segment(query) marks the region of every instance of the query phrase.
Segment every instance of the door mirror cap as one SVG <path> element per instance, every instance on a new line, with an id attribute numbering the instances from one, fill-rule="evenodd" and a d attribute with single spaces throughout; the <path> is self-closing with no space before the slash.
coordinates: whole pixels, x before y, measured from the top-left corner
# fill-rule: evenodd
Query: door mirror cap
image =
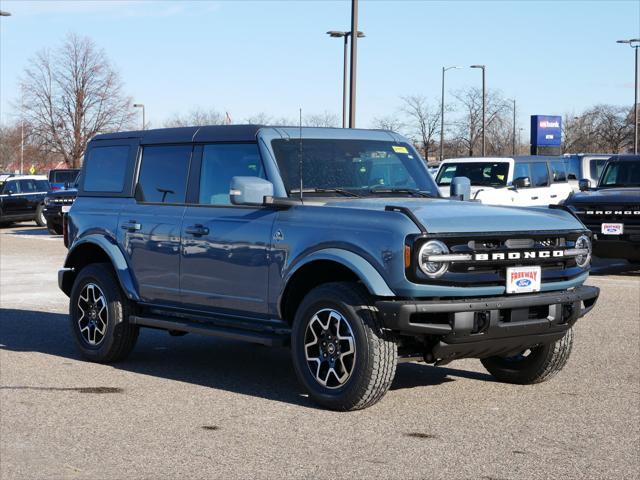
<path id="1" fill-rule="evenodd" d="M 516 189 L 524 188 L 528 188 L 531 186 L 531 182 L 530 177 L 526 176 L 522 177 L 519 177 L 513 180 L 513 187 Z"/>
<path id="2" fill-rule="evenodd" d="M 466 177 L 454 177 L 451 182 L 450 187 L 450 198 L 454 199 L 458 199 L 464 201 L 469 201 L 471 198 L 471 186 L 470 179 Z"/>
<path id="3" fill-rule="evenodd" d="M 258 177 L 242 176 L 237 176 L 231 178 L 229 194 L 232 205 L 238 205 L 261 206 L 265 204 L 264 198 L 274 196 L 274 188 L 272 183 L 264 179 Z"/>
<path id="4" fill-rule="evenodd" d="M 579 186 L 579 190 L 582 191 L 587 191 L 591 189 L 591 181 L 588 179 L 580 179 L 578 184 Z"/>

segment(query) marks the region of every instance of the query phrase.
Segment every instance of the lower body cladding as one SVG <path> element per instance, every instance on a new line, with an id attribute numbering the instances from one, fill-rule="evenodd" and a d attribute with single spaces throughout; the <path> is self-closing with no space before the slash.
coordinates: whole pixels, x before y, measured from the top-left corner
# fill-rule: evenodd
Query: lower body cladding
<path id="1" fill-rule="evenodd" d="M 562 338 L 577 320 L 592 309 L 599 295 L 599 288 L 590 286 L 581 286 L 572 290 L 482 298 L 446 300 L 435 300 L 377 301 L 376 305 L 385 327 L 403 336 L 424 337 L 426 348 L 424 355 L 425 361 L 443 364 L 455 359 L 466 358 L 485 358 L 493 356 L 507 356 L 538 345 L 552 343 Z"/>

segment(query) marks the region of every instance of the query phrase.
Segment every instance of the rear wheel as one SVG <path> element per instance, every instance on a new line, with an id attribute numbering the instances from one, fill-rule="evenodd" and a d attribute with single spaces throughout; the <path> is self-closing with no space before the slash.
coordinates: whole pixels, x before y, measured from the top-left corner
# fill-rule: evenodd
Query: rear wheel
<path id="1" fill-rule="evenodd" d="M 568 361 L 572 348 L 574 337 L 573 329 L 569 329 L 561 339 L 553 343 L 541 345 L 524 351 L 516 355 L 508 357 L 491 357 L 481 360 L 483 365 L 497 380 L 508 383 L 521 384 L 531 384 L 540 383 L 552 377 L 562 369 Z"/>
<path id="2" fill-rule="evenodd" d="M 312 290 L 303 300 L 296 313 L 292 334 L 292 353 L 294 366 L 298 379 L 316 402 L 326 407 L 337 410 L 355 410 L 367 407 L 377 402 L 387 391 L 394 377 L 397 361 L 397 348 L 395 342 L 382 330 L 380 321 L 373 308 L 371 298 L 363 287 L 357 284 L 344 282 L 324 284 Z"/>
<path id="3" fill-rule="evenodd" d="M 38 226 L 42 227 L 46 226 L 47 223 L 46 218 L 44 215 L 44 204 L 39 204 L 36 210 L 35 222 Z"/>
<path id="4" fill-rule="evenodd" d="M 139 331 L 139 327 L 129 323 L 131 303 L 122 292 L 110 265 L 106 264 L 91 264 L 80 271 L 74 283 L 70 297 L 70 321 L 75 340 L 82 356 L 89 360 L 102 363 L 114 362 L 125 358 L 135 346 Z"/>

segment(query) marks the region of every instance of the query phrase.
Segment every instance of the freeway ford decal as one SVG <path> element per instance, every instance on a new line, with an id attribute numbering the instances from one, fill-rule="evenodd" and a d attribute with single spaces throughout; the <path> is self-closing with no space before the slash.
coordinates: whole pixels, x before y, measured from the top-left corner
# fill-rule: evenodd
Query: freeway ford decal
<path id="1" fill-rule="evenodd" d="M 530 267 L 515 267 L 507 268 L 506 277 L 506 293 L 527 293 L 540 291 L 541 279 L 541 266 L 532 266 Z"/>

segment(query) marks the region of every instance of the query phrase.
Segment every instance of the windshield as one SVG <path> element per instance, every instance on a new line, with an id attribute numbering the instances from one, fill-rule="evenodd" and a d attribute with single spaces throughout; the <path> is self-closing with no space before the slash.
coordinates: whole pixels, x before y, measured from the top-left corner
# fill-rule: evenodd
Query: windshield
<path id="1" fill-rule="evenodd" d="M 607 164 L 602 175 L 599 187 L 605 188 L 618 187 L 635 187 L 640 186 L 640 161 L 627 161 L 615 162 L 615 161 Z"/>
<path id="2" fill-rule="evenodd" d="M 53 183 L 74 183 L 78 175 L 79 170 L 55 170 L 51 171 L 49 177 L 50 177 L 49 181 Z"/>
<path id="3" fill-rule="evenodd" d="M 482 186 L 499 187 L 506 186 L 509 167 L 509 163 L 505 162 L 465 162 L 453 163 L 445 163 L 438 172 L 437 181 L 438 185 L 449 185 L 454 177 L 468 177 L 472 186 Z"/>
<path id="4" fill-rule="evenodd" d="M 423 161 L 410 145 L 384 141 L 328 139 L 302 139 L 302 170 L 304 192 L 349 196 L 380 195 L 395 193 L 411 195 L 412 192 L 422 192 L 438 197 L 438 191 L 429 174 Z M 287 193 L 300 192 L 300 143 L 298 139 L 292 140 L 274 139 L 272 146 Z"/>

